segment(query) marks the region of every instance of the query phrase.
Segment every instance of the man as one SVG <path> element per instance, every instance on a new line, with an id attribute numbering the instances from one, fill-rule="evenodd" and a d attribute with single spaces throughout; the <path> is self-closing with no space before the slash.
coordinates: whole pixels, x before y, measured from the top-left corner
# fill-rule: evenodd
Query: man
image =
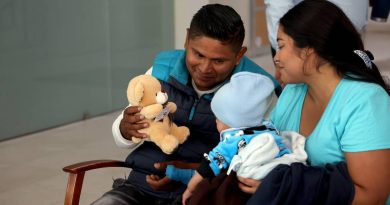
<path id="1" fill-rule="evenodd" d="M 276 87 L 280 88 L 276 80 L 269 74 L 245 56 L 246 48 L 242 46 L 245 34 L 243 23 L 239 15 L 231 7 L 217 4 L 203 6 L 194 16 L 187 34 L 185 45 L 185 51 L 181 50 L 162 52 L 156 58 L 150 72 L 154 76 L 158 78 L 169 97 L 169 101 L 177 103 L 177 110 L 173 115 L 173 121 L 179 126 L 187 126 L 190 130 L 190 136 L 172 155 L 165 155 L 157 146 L 149 142 L 145 142 L 139 146 L 127 157 L 126 162 L 131 165 L 132 170 L 128 178 L 124 183 L 109 191 L 93 204 L 181 204 L 180 196 L 186 188 L 185 184 L 163 181 L 165 170 L 158 170 L 154 167 L 155 163 L 177 160 L 192 163 L 199 163 L 203 157 L 203 153 L 208 153 L 219 141 L 219 135 L 215 123 L 215 117 L 210 110 L 210 102 L 215 91 L 223 84 L 228 81 L 233 73 L 244 71 L 254 72 L 269 76 L 273 81 Z M 143 138 L 147 136 L 136 131 L 149 125 L 139 122 L 144 118 L 138 113 L 141 108 L 130 106 L 113 122 L 113 135 L 118 146 L 126 148 L 132 148 L 136 146 L 131 141 L 131 137 Z"/>

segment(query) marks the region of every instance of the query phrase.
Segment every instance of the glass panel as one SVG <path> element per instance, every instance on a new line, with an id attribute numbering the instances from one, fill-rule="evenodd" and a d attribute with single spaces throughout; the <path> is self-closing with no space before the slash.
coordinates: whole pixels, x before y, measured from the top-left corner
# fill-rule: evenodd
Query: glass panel
<path id="1" fill-rule="evenodd" d="M 2 0 L 0 6 L 0 141 L 5 139 L 98 115 L 121 108 L 127 104 L 125 93 L 127 82 L 131 76 L 143 72 L 150 64 L 157 51 L 168 48 L 173 48 L 173 1 L 142 1 L 96 0 L 92 1 L 68 0 Z"/>
<path id="2" fill-rule="evenodd" d="M 173 1 L 166 1 L 162 0 L 158 1 L 153 0 L 145 1 L 112 0 L 109 5 L 110 15 L 111 44 L 110 47 L 111 51 L 112 85 L 112 99 L 114 108 L 122 108 L 128 104 L 126 96 L 126 91 L 129 80 L 136 75 L 145 73 L 152 65 L 153 59 L 158 52 L 168 49 L 173 49 L 174 45 L 174 36 Z"/>

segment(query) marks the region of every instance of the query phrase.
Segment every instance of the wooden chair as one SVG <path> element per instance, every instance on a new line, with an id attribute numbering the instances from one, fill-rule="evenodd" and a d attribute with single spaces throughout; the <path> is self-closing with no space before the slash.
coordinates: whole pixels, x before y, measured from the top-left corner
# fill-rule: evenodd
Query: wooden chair
<path id="1" fill-rule="evenodd" d="M 78 205 L 80 197 L 84 176 L 86 171 L 96 169 L 110 167 L 126 167 L 131 168 L 122 161 L 112 160 L 94 160 L 78 163 L 64 167 L 62 171 L 69 173 L 68 182 L 66 192 L 64 205 Z M 167 164 L 171 164 L 178 168 L 187 169 L 197 169 L 201 163 L 189 163 L 181 161 L 171 161 Z"/>
<path id="2" fill-rule="evenodd" d="M 123 161 L 109 160 L 93 160 L 91 161 L 87 161 L 70 165 L 63 168 L 63 171 L 69 173 L 68 182 L 65 197 L 64 205 L 78 205 L 82 188 L 85 172 L 90 170 L 109 167 L 128 167 Z"/>

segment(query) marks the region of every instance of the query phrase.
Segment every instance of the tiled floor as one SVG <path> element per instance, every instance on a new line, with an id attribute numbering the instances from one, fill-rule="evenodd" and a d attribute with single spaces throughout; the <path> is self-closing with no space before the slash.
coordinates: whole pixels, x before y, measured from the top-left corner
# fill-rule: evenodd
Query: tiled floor
<path id="1" fill-rule="evenodd" d="M 127 156 L 128 151 L 116 147 L 112 139 L 111 132 L 111 125 L 113 121 L 120 112 L 116 112 L 107 115 L 80 122 L 11 140 L 0 143 L 0 204 L 19 205 L 29 204 L 52 205 L 62 204 L 67 181 L 67 175 L 61 171 L 62 167 L 74 163 L 87 160 L 100 159 L 123 159 Z M 367 49 L 371 50 L 375 57 L 375 62 L 381 69 L 383 74 L 390 76 L 390 23 L 376 23 L 370 22 L 364 38 Z M 92 171 L 86 175 L 83 191 L 80 204 L 88 204 L 110 188 L 112 182 L 112 178 L 125 176 L 130 171 L 120 168 L 108 168 L 108 169 Z M 254 59 L 257 63 L 273 72 L 273 66 L 270 55 L 265 56 Z"/>
<path id="2" fill-rule="evenodd" d="M 81 161 L 97 159 L 124 159 L 128 151 L 116 147 L 112 138 L 111 129 L 111 125 L 114 119 L 120 112 L 116 112 L 107 115 L 53 129 L 0 143 L 0 154 L 1 158 L 0 167 L 1 172 L 0 179 L 0 204 L 18 205 L 31 204 L 43 204 L 52 205 L 63 204 L 65 190 L 67 179 L 67 175 L 61 170 L 64 166 Z M 80 204 L 87 204 L 102 194 L 104 190 L 108 190 L 111 184 L 113 176 L 118 177 L 122 177 L 128 174 L 128 170 L 117 168 L 110 168 L 102 170 L 92 171 L 85 176 L 85 185 Z"/>

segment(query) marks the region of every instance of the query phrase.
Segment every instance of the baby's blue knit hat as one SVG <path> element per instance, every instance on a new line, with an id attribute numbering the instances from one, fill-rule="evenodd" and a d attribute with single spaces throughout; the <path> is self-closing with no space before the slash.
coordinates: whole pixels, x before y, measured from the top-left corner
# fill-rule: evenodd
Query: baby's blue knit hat
<path id="1" fill-rule="evenodd" d="M 271 79 L 266 76 L 257 73 L 247 72 L 240 72 L 233 75 L 228 83 L 224 85 L 217 91 L 212 100 L 211 104 L 211 108 L 217 119 L 218 119 L 230 127 L 234 128 L 243 127 L 252 127 L 261 125 L 264 115 L 270 105 L 271 95 L 274 90 L 274 85 Z"/>

